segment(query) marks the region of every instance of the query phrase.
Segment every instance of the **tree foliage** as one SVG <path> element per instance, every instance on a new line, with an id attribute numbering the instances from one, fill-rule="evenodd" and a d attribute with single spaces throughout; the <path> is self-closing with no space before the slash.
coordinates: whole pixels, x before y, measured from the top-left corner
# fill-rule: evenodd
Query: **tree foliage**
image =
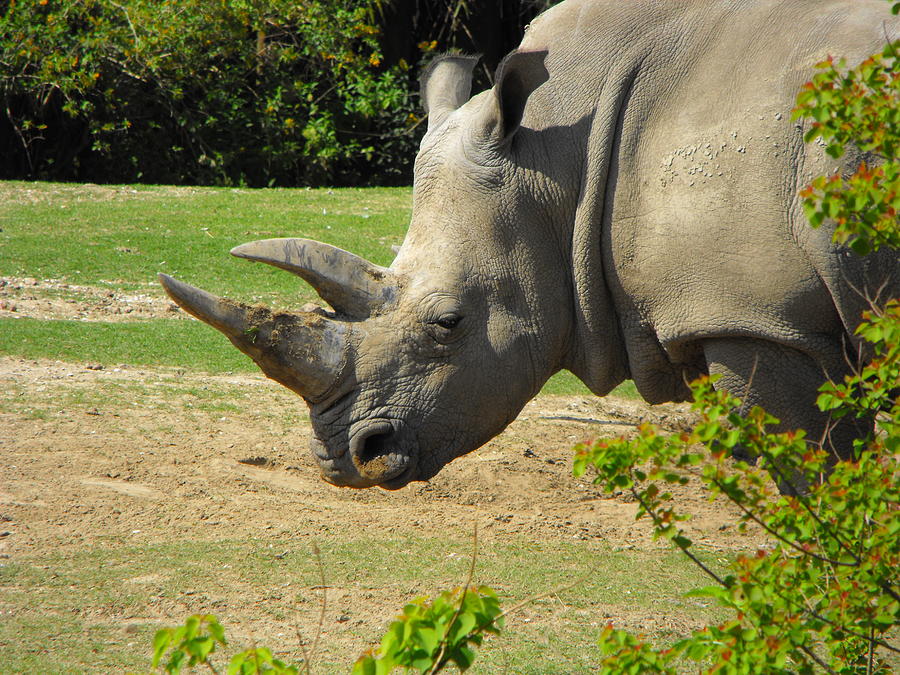
<path id="1" fill-rule="evenodd" d="M 408 131 L 413 104 L 407 88 L 404 64 L 385 69 L 367 0 L 296 3 L 285 0 L 237 0 L 226 2 L 199 0 L 77 0 L 15 0 L 1 17 L 0 93 L 5 103 L 4 150 L 19 163 L 4 162 L 3 175 L 123 181 L 269 184 L 366 183 L 376 175 L 386 182 L 402 180 L 414 145 Z"/>
<path id="2" fill-rule="evenodd" d="M 352 668 L 353 675 L 385 675 L 401 668 L 431 675 L 441 672 L 451 665 L 464 672 L 474 663 L 474 647 L 481 645 L 486 635 L 499 633 L 503 625 L 503 617 L 496 594 L 492 589 L 483 586 L 459 588 L 444 592 L 434 599 L 419 598 L 406 605 L 401 615 L 389 626 L 379 646 L 360 657 Z M 159 629 L 154 638 L 152 667 L 170 674 L 182 673 L 182 669 L 201 665 L 216 673 L 213 658 L 217 648 L 227 646 L 224 629 L 214 615 L 192 615 L 181 626 Z M 227 669 L 228 675 L 294 675 L 313 672 L 310 654 L 305 654 L 302 662 L 289 664 L 274 657 L 269 648 L 255 647 L 235 654 L 230 660 Z"/>
<path id="3" fill-rule="evenodd" d="M 895 300 L 865 313 L 857 334 L 869 343 L 875 358 L 839 383 L 827 382 L 820 390 L 818 405 L 834 417 L 876 418 L 875 432 L 857 442 L 858 459 L 840 463 L 829 473 L 826 452 L 807 442 L 802 431 L 776 434 L 768 430 L 777 421 L 758 407 L 739 415 L 740 401 L 716 389 L 708 377 L 691 385 L 701 421 L 686 433 L 670 437 L 647 425 L 637 438 L 602 441 L 578 448 L 575 471 L 596 470 L 596 482 L 611 490 L 629 490 L 640 504 L 639 516 L 651 518 L 656 536 L 669 539 L 708 574 L 715 584 L 692 593 L 713 598 L 734 618 L 696 632 L 666 649 L 656 649 L 640 637 L 609 627 L 601 634 L 602 673 L 675 673 L 679 664 L 696 660 L 706 673 L 813 672 L 868 674 L 891 672 L 883 655 L 900 653 L 895 634 L 900 620 L 900 363 L 900 304 Z M 869 157 L 852 176 L 819 177 L 801 193 L 812 226 L 834 222 L 835 240 L 863 253 L 900 244 L 898 177 L 900 173 L 900 92 L 896 58 L 898 42 L 853 68 L 829 58 L 799 94 L 795 116 L 812 118 L 806 141 L 822 138 L 830 155 L 840 157 L 850 144 Z M 724 573 L 709 567 L 678 525 L 689 516 L 677 512 L 665 485 L 686 482 L 691 475 L 703 481 L 713 497 L 725 497 L 741 509 L 741 527 L 753 523 L 766 529 L 774 546 L 741 557 Z M 737 445 L 758 455 L 783 480 L 800 477 L 813 486 L 807 494 L 776 497 L 764 470 L 728 460 Z"/>
<path id="4" fill-rule="evenodd" d="M 473 647 L 481 645 L 486 635 L 499 633 L 503 626 L 503 618 L 495 591 L 485 586 L 475 588 L 460 588 L 444 592 L 432 600 L 420 598 L 405 607 L 401 616 L 390 625 L 378 649 L 361 657 L 356 663 L 352 671 L 354 675 L 386 675 L 399 667 L 428 674 L 440 672 L 452 664 L 463 672 L 471 666 L 475 658 Z"/>
<path id="5" fill-rule="evenodd" d="M 0 17 L 0 178 L 40 178 L 84 181 L 272 185 L 333 185 L 408 184 L 419 135 L 416 66 L 439 50 L 455 47 L 490 52 L 487 74 L 502 54 L 516 45 L 526 22 L 549 2 L 527 0 L 435 2 L 431 0 L 89 0 L 9 0 Z M 504 40 L 480 30 L 495 24 L 504 26 Z"/>
<path id="6" fill-rule="evenodd" d="M 827 218 L 837 223 L 836 240 L 849 246 L 861 254 L 883 245 L 900 248 L 900 230 L 896 227 L 900 206 L 900 164 L 896 161 L 900 141 L 900 77 L 897 44 L 889 42 L 881 53 L 873 55 L 855 68 L 848 70 L 844 61 L 831 58 L 819 64 L 820 71 L 800 92 L 795 116 L 806 115 L 814 120 L 804 138 L 808 142 L 820 137 L 826 144 L 826 152 L 835 158 L 841 156 L 849 142 L 876 162 L 863 162 L 855 173 L 848 177 L 837 174 L 819 177 L 801 193 L 808 218 L 814 227 L 819 227 Z"/>

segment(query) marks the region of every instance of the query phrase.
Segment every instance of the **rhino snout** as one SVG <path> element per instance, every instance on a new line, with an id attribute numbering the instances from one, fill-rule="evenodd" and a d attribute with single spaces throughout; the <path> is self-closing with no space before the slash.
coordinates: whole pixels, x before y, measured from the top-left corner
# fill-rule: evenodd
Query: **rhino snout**
<path id="1" fill-rule="evenodd" d="M 314 437 L 312 441 L 312 450 L 319 464 L 323 478 L 334 485 L 360 488 L 378 485 L 387 489 L 399 489 L 412 480 L 415 462 L 409 447 L 402 440 L 404 435 L 401 424 L 395 420 L 377 419 L 367 421 L 352 431 L 348 446 L 336 452 L 330 451 L 323 442 Z"/>

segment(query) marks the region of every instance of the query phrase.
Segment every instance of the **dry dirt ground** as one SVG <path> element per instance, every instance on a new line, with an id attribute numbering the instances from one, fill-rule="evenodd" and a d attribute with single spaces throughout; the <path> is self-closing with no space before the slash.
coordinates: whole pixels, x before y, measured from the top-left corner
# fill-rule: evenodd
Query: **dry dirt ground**
<path id="1" fill-rule="evenodd" d="M 417 483 L 396 492 L 337 489 L 321 481 L 305 447 L 309 430 L 299 399 L 259 375 L 208 375 L 169 369 L 37 361 L 0 357 L 0 386 L 7 392 L 0 416 L 0 563 L 51 551 L 79 551 L 110 542 L 148 543 L 197 538 L 212 540 L 290 538 L 302 545 L 356 535 L 430 537 L 443 531 L 465 534 L 476 522 L 483 545 L 525 537 L 538 541 L 602 541 L 615 548 L 658 549 L 644 523 L 635 523 L 636 504 L 626 495 L 605 496 L 587 479 L 572 479 L 572 445 L 595 436 L 633 433 L 638 423 L 649 420 L 673 431 L 685 427 L 691 414 L 684 405 L 649 406 L 625 399 L 543 396 L 531 401 L 504 433 L 476 452 L 453 462 L 428 484 Z M 0 315 L 114 320 L 129 315 L 172 316 L 167 302 L 158 297 L 126 297 L 44 281 L 8 278 L 0 281 Z M 689 486 L 680 492 L 684 510 L 697 514 L 686 530 L 700 546 L 712 551 L 751 550 L 765 542 L 759 533 L 738 533 L 733 525 L 736 515 Z M 345 613 L 376 632 L 417 589 L 403 588 L 391 593 L 349 587 L 333 590 L 324 624 L 338 650 Z M 242 632 L 261 640 L 285 627 L 258 615 L 251 602 L 245 603 L 223 586 L 215 595 Z M 160 600 L 138 617 L 121 615 L 121 609 L 93 619 L 163 623 L 209 607 L 183 599 L 180 603 Z M 238 407 L 204 408 L 191 390 L 219 393 L 221 400 L 237 399 Z M 603 617 L 652 628 L 653 620 L 634 608 Z M 285 427 L 276 411 L 292 411 L 296 421 Z M 347 638 L 345 649 L 358 653 L 358 638 Z M 134 578 L 130 583 L 153 585 L 158 578 Z M 29 399 L 45 412 L 28 413 Z M 128 394 L 125 398 L 103 394 L 112 391 Z"/>

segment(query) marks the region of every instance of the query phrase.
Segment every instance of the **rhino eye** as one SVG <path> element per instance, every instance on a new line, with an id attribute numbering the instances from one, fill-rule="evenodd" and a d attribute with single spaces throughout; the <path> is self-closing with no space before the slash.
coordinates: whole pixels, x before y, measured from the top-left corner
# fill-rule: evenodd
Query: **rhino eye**
<path id="1" fill-rule="evenodd" d="M 437 325 L 447 330 L 450 330 L 456 327 L 463 318 L 454 314 L 449 314 L 441 317 L 433 322 Z"/>

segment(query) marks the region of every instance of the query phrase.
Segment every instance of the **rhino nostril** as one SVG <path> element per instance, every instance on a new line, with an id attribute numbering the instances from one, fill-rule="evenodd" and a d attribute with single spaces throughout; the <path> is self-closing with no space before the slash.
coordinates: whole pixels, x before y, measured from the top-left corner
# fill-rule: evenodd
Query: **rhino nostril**
<path id="1" fill-rule="evenodd" d="M 361 476 L 381 484 L 400 475 L 411 467 L 411 457 L 404 449 L 401 430 L 390 420 L 373 420 L 351 437 L 350 445 L 350 459 Z"/>
<path id="2" fill-rule="evenodd" d="M 388 442 L 391 436 L 391 432 L 374 433 L 367 437 L 359 454 L 359 459 L 363 464 L 367 464 L 380 457 L 389 453 Z"/>
<path id="3" fill-rule="evenodd" d="M 353 462 L 360 473 L 366 477 L 382 479 L 393 476 L 402 471 L 408 460 L 398 454 L 396 431 L 391 422 L 382 420 L 371 423 L 363 430 L 354 435 L 350 443 L 350 454 Z"/>

